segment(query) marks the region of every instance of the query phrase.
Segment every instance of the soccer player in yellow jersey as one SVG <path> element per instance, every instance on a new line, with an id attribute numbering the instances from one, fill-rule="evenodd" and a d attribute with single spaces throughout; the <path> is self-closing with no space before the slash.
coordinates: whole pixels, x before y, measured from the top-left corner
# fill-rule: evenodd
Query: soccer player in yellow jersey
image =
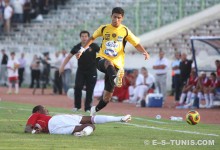
<path id="1" fill-rule="evenodd" d="M 140 42 L 138 38 L 125 26 L 120 23 L 123 21 L 124 15 L 124 11 L 123 9 L 119 7 L 114 7 L 116 8 L 113 8 L 111 17 L 112 21 L 111 24 L 103 25 L 100 26 L 89 39 L 86 43 L 79 51 L 76 55 L 76 56 L 79 60 L 80 57 L 87 48 L 89 48 L 89 45 L 94 42 L 94 41 L 97 37 L 101 37 L 103 38 L 99 53 L 97 54 L 96 63 L 97 69 L 104 73 L 105 73 L 105 84 L 104 93 L 102 98 L 99 102 L 97 106 L 93 106 L 90 111 L 90 115 L 93 116 L 98 111 L 105 107 L 107 104 L 111 99 L 114 90 L 114 86 L 121 87 L 122 85 L 122 79 L 124 75 L 124 61 L 125 53 L 124 49 L 127 41 L 133 45 L 136 49 L 144 55 L 145 59 L 145 60 L 149 58 L 149 54 L 147 52 L 139 42 Z"/>

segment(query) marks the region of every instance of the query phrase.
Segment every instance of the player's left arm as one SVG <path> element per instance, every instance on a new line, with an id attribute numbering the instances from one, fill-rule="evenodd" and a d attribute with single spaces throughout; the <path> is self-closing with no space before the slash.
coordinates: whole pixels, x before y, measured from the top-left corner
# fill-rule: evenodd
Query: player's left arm
<path id="1" fill-rule="evenodd" d="M 127 33 L 128 31 L 127 35 L 126 40 L 134 46 L 137 50 L 137 51 L 141 52 L 145 57 L 145 60 L 150 58 L 150 55 L 149 54 L 145 49 L 140 43 L 140 39 L 138 38 L 127 28 Z"/>
<path id="2" fill-rule="evenodd" d="M 150 58 L 150 55 L 149 54 L 141 44 L 139 44 L 134 47 L 145 56 L 145 60 Z"/>

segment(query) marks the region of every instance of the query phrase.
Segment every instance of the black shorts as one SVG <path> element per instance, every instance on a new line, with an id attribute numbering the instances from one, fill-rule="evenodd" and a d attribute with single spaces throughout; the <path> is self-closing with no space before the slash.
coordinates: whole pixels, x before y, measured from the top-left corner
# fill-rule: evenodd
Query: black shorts
<path id="1" fill-rule="evenodd" d="M 104 73 L 105 73 L 105 85 L 104 90 L 109 91 L 107 92 L 113 93 L 115 85 L 110 79 L 110 78 L 107 73 L 107 69 L 105 67 L 105 61 L 107 61 L 106 59 L 98 57 L 97 59 L 96 57 L 96 66 L 98 70 Z M 116 71 L 118 71 L 118 68 L 115 67 Z"/>

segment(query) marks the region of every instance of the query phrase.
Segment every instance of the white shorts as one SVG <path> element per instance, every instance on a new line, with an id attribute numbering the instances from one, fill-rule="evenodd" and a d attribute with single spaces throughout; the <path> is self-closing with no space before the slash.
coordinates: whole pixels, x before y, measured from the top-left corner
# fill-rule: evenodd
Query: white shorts
<path id="1" fill-rule="evenodd" d="M 52 134 L 72 134 L 75 128 L 75 126 L 78 126 L 82 125 L 80 123 L 82 119 L 82 116 L 76 115 L 70 115 L 64 114 L 66 115 L 57 115 L 52 117 L 49 121 L 48 125 L 49 133 Z"/>

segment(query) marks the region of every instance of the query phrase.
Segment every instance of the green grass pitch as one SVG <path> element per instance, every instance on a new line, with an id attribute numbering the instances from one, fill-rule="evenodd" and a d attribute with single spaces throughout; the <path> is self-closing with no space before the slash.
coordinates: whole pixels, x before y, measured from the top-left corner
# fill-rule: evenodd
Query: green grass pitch
<path id="1" fill-rule="evenodd" d="M 37 135 L 27 134 L 23 132 L 26 121 L 30 115 L 33 105 L 27 105 L 0 101 L 0 149 L 5 150 L 12 149 L 31 150 L 44 149 L 48 150 L 59 149 L 75 149 L 79 150 L 84 149 L 91 150 L 95 149 L 106 150 L 112 149 L 125 150 L 131 149 L 132 150 L 137 150 L 141 149 L 146 150 L 155 149 L 153 150 L 162 149 L 168 150 L 173 149 L 197 149 L 201 150 L 210 149 L 219 149 L 220 145 L 220 125 L 215 125 L 199 124 L 194 126 L 188 125 L 185 121 L 181 122 L 178 122 L 166 120 L 158 120 L 150 118 L 141 118 L 133 116 L 132 120 L 129 124 L 115 123 L 111 123 L 99 125 L 96 125 L 96 130 L 91 136 L 78 138 L 70 135 L 57 135 L 41 134 Z M 62 113 L 71 113 L 70 110 L 58 108 L 48 108 L 51 114 Z"/>

